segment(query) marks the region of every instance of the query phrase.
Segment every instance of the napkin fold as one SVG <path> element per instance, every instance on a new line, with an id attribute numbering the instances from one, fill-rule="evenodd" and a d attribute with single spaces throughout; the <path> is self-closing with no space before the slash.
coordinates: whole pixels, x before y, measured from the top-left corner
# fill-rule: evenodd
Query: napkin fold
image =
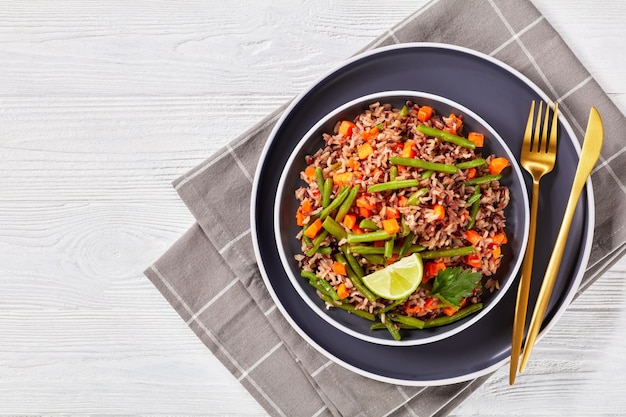
<path id="1" fill-rule="evenodd" d="M 489 375 L 466 382 L 436 387 L 401 386 L 372 380 L 338 365 L 309 345 L 289 324 L 277 308 L 265 287 L 255 260 L 249 222 L 249 210 L 253 179 L 259 156 L 272 128 L 285 109 L 285 105 L 217 152 L 204 162 L 174 181 L 173 185 L 197 221 L 167 252 L 144 272 L 202 341 L 272 416 L 445 416 L 483 383 Z M 621 134 L 626 130 L 626 118 L 602 90 L 547 21 L 529 1 L 497 0 L 470 2 L 459 0 L 432 1 L 368 45 L 363 50 L 399 43 L 423 41 L 448 43 L 470 48 L 490 55 L 510 65 L 528 77 L 554 100 L 560 101 L 560 108 L 581 141 L 591 105 L 597 107 L 604 121 L 605 143 L 600 161 L 592 174 L 595 199 L 596 218 L 592 252 L 579 292 L 583 291 L 620 258 L 626 249 L 626 156 Z"/>

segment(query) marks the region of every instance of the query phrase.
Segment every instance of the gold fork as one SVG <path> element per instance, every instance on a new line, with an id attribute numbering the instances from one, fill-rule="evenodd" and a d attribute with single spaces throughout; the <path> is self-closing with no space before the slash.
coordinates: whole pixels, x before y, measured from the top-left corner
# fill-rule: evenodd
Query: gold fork
<path id="1" fill-rule="evenodd" d="M 518 369 L 526 318 L 533 262 L 536 232 L 536 226 L 539 196 L 539 182 L 544 175 L 552 171 L 555 164 L 557 145 L 557 123 L 558 103 L 555 104 L 549 140 L 547 136 L 550 106 L 546 103 L 546 111 L 543 120 L 543 129 L 541 125 L 543 102 L 539 101 L 539 107 L 533 137 L 533 124 L 535 103 L 534 99 L 531 104 L 529 115 L 524 135 L 520 161 L 523 168 L 529 172 L 533 180 L 531 200 L 530 227 L 527 246 L 522 267 L 516 302 L 512 342 L 509 383 L 513 386 Z"/>

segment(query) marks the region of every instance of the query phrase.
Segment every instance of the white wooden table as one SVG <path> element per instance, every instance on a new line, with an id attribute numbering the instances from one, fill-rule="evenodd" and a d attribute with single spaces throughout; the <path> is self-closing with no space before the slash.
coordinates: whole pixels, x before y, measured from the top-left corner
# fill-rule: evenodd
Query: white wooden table
<path id="1" fill-rule="evenodd" d="M 169 183 L 250 126 L 421 5 L 424 1 L 363 2 L 322 0 L 306 2 L 237 0 L 233 1 L 4 1 L 0 5 L 0 414 L 100 414 L 152 414 L 260 416 L 267 414 L 189 329 L 141 272 L 191 226 L 193 219 Z M 535 350 L 529 369 L 509 388 L 504 368 L 452 414 L 459 416 L 617 415 L 626 411 L 626 260 L 622 260 L 575 302 Z M 536 0 L 536 4 L 618 106 L 626 114 L 626 4 L 622 1 Z"/>

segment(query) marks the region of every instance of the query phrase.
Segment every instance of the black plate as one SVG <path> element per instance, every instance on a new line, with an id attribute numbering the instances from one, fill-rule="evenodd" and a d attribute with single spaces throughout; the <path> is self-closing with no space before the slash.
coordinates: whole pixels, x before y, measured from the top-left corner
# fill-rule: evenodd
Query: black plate
<path id="1" fill-rule="evenodd" d="M 347 102 L 361 96 L 387 90 L 416 90 L 443 96 L 472 110 L 485 120 L 502 136 L 518 160 L 529 107 L 532 100 L 548 100 L 548 96 L 520 73 L 488 56 L 466 49 L 448 45 L 418 43 L 382 48 L 356 57 L 319 80 L 308 90 L 295 99 L 275 127 L 263 151 L 256 174 L 252 195 L 251 218 L 254 245 L 258 263 L 268 289 L 286 319 L 316 349 L 339 364 L 362 375 L 382 381 L 411 385 L 438 385 L 468 380 L 496 369 L 509 360 L 516 291 L 512 288 L 495 308 L 470 328 L 447 339 L 420 346 L 386 346 L 363 341 L 342 332 L 323 320 L 306 305 L 291 284 L 281 262 L 275 242 L 274 225 L 274 198 L 282 169 L 297 144 L 307 131 L 329 112 Z M 561 116 L 559 123 L 559 142 L 557 163 L 554 171 L 542 180 L 539 206 L 540 216 L 533 271 L 536 278 L 531 288 L 529 311 L 534 307 L 540 284 L 538 277 L 543 276 L 560 226 L 579 157 L 579 145 L 569 125 Z M 542 333 L 553 324 L 570 302 L 581 280 L 589 255 L 593 230 L 593 194 L 589 183 L 577 207 L 559 272 L 544 322 Z M 530 177 L 525 173 L 527 188 L 531 185 Z"/>

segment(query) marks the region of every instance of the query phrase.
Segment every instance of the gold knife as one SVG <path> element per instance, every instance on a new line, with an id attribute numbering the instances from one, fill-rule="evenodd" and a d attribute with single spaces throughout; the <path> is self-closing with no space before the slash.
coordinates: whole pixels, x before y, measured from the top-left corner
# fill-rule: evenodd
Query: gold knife
<path id="1" fill-rule="evenodd" d="M 599 157 L 603 142 L 603 126 L 601 118 L 596 108 L 592 106 L 580 158 L 564 216 L 546 271 L 531 320 L 520 367 L 520 373 L 524 370 L 536 341 L 550 299 L 564 251 L 570 227 L 581 192 L 589 176 Z"/>

